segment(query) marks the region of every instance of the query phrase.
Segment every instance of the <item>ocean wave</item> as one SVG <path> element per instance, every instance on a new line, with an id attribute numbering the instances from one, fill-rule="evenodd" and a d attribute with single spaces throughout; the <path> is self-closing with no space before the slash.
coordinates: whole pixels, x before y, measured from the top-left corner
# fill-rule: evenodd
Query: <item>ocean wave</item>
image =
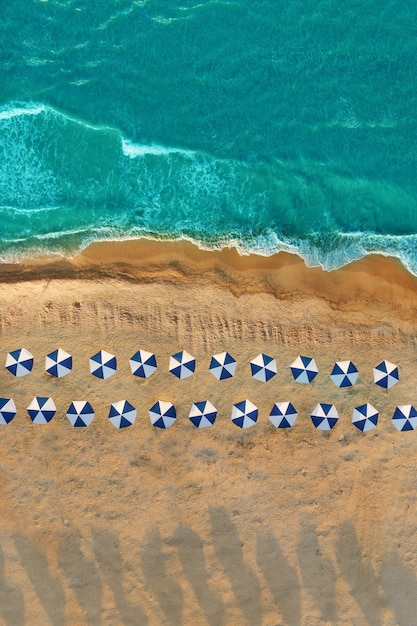
<path id="1" fill-rule="evenodd" d="M 21 209 L 15 206 L 9 205 L 0 205 L 0 213 L 4 213 L 7 217 L 11 213 L 24 214 L 26 215 L 31 214 L 33 215 L 39 213 L 48 213 L 52 211 L 59 211 L 62 207 L 58 206 L 44 207 L 29 207 Z"/>
<path id="2" fill-rule="evenodd" d="M 298 254 L 310 265 L 320 266 L 327 270 L 335 269 L 365 255 L 377 252 L 399 258 L 410 271 L 417 275 L 417 204 L 414 191 L 382 180 L 353 177 L 330 163 L 320 163 L 301 158 L 297 161 L 280 159 L 254 160 L 225 159 L 203 151 L 136 141 L 123 135 L 117 128 L 98 126 L 63 113 L 44 104 L 15 102 L 0 108 L 0 208 L 2 219 L 0 238 L 0 254 L 2 259 L 49 253 L 71 255 L 95 240 L 146 237 L 179 239 L 186 238 L 205 248 L 236 247 L 240 254 L 256 253 L 268 256 L 283 250 Z"/>
<path id="3" fill-rule="evenodd" d="M 173 154 L 180 154 L 189 156 L 193 156 L 195 154 L 193 151 L 184 149 L 164 146 L 155 144 L 147 145 L 138 144 L 126 139 L 122 138 L 122 150 L 124 155 L 130 158 L 135 158 L 150 155 L 159 156 Z"/>
<path id="4" fill-rule="evenodd" d="M 17 103 L 15 104 L 11 104 L 1 107 L 0 108 L 0 120 L 10 120 L 17 117 L 24 116 L 38 115 L 48 110 L 48 106 L 41 104 L 27 104 L 23 103 L 21 104 Z"/>

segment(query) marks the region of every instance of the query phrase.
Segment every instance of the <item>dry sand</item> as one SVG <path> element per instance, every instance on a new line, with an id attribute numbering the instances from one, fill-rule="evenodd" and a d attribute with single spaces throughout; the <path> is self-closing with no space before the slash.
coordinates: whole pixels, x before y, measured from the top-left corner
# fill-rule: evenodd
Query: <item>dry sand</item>
<path id="1" fill-rule="evenodd" d="M 0 623 L 9 626 L 113 625 L 308 626 L 330 625 L 411 626 L 417 623 L 417 477 L 416 470 L 417 432 L 399 433 L 390 423 L 396 404 L 417 403 L 416 340 L 417 282 L 396 260 L 373 256 L 332 273 L 306 268 L 300 258 L 282 253 L 271 258 L 239 257 L 235 251 L 203 252 L 188 243 L 138 242 L 94 244 L 74 259 L 41 259 L 2 267 L 0 289 L 0 328 L 3 359 L 8 351 L 24 346 L 35 355 L 35 367 L 28 377 L 15 379 L 3 368 L 0 372 L 1 395 L 13 397 L 19 410 L 14 422 L 1 428 L 0 587 Z M 59 411 L 51 423 L 33 426 L 24 410 L 34 395 L 52 395 Z M 126 398 L 139 409 L 135 426 L 118 432 L 107 419 L 110 402 Z M 59 381 L 44 373 L 45 355 L 59 345 L 74 356 L 74 370 Z M 330 434 L 315 430 L 308 415 L 318 401 L 334 402 L 339 411 L 340 421 Z M 218 383 L 207 370 L 211 354 L 228 349 L 239 362 L 235 378 Z M 102 347 L 118 357 L 118 372 L 104 382 L 89 375 L 88 358 Z M 146 381 L 131 376 L 128 359 L 139 347 L 157 353 L 158 372 Z M 192 401 L 210 399 L 220 412 L 213 428 L 199 431 L 187 420 Z M 274 401 L 291 400 L 300 414 L 293 430 L 276 430 L 267 419 Z M 360 371 L 358 383 L 350 390 L 336 388 L 328 377 L 335 360 L 352 359 Z M 167 432 L 152 428 L 147 411 L 158 398 L 175 403 L 178 420 Z M 351 425 L 352 408 L 368 400 L 381 411 L 378 428 L 364 435 Z M 89 399 L 97 415 L 88 429 L 72 429 L 64 414 L 73 399 Z M 167 372 L 170 353 L 186 349 L 198 359 L 195 376 L 181 382 Z M 299 353 L 315 357 L 320 372 L 312 386 L 295 384 L 289 366 Z M 229 421 L 233 402 L 248 398 L 259 407 L 259 422 L 243 432 Z M 278 359 L 278 375 L 265 385 L 251 378 L 248 362 L 262 351 Z M 401 382 L 388 392 L 373 384 L 372 367 L 385 358 L 400 365 Z"/>

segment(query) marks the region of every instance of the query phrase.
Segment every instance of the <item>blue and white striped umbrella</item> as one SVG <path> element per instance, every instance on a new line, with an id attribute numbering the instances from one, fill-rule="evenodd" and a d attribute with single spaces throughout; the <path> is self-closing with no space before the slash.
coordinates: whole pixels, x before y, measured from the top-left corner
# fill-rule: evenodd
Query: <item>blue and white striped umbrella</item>
<path id="1" fill-rule="evenodd" d="M 15 416 L 17 412 L 15 403 L 14 403 L 13 399 L 9 398 L 0 398 L 0 424 L 7 424 L 11 422 Z"/>
<path id="2" fill-rule="evenodd" d="M 386 389 L 389 389 L 396 384 L 399 380 L 399 376 L 398 367 L 392 363 L 386 360 L 385 360 L 373 368 L 374 383 Z"/>
<path id="3" fill-rule="evenodd" d="M 248 400 L 244 400 L 233 405 L 232 413 L 231 418 L 232 422 L 237 426 L 243 429 L 253 426 L 257 422 L 258 416 L 258 409 L 252 402 Z"/>
<path id="4" fill-rule="evenodd" d="M 73 427 L 88 427 L 94 419 L 94 411 L 91 405 L 88 401 L 73 401 L 67 411 L 66 416 Z"/>
<path id="5" fill-rule="evenodd" d="M 330 375 L 331 380 L 339 387 L 349 387 L 354 385 L 357 380 L 358 376 L 358 370 L 354 364 L 349 360 L 336 362 Z"/>
<path id="6" fill-rule="evenodd" d="M 58 348 L 46 356 L 45 369 L 48 373 L 55 377 L 59 378 L 64 376 L 68 374 L 72 369 L 72 356 L 61 348 Z"/>
<path id="7" fill-rule="evenodd" d="M 372 429 L 376 427 L 378 422 L 378 412 L 371 404 L 367 403 L 357 407 L 353 409 L 352 423 L 360 430 L 364 432 Z"/>
<path id="8" fill-rule="evenodd" d="M 148 378 L 156 371 L 157 367 L 157 363 L 155 354 L 151 352 L 143 350 L 138 350 L 131 358 L 129 362 L 132 374 L 135 376 L 142 378 Z"/>
<path id="9" fill-rule="evenodd" d="M 22 348 L 8 353 L 5 366 L 7 370 L 17 377 L 25 376 L 31 372 L 34 364 L 34 359 L 32 355 L 28 350 Z"/>
<path id="10" fill-rule="evenodd" d="M 227 352 L 223 352 L 212 356 L 211 361 L 209 366 L 209 370 L 218 380 L 222 380 L 230 378 L 234 376 L 237 364 L 236 360 Z"/>
<path id="11" fill-rule="evenodd" d="M 293 405 L 289 402 L 278 402 L 274 404 L 274 405 L 270 413 L 269 419 L 273 425 L 277 428 L 289 428 L 293 426 L 297 418 L 297 413 Z"/>
<path id="12" fill-rule="evenodd" d="M 98 378 L 102 379 L 106 379 L 113 375 L 116 371 L 117 367 L 117 361 L 115 356 L 105 350 L 101 350 L 89 359 L 90 369 L 90 373 Z"/>
<path id="13" fill-rule="evenodd" d="M 137 412 L 134 406 L 130 404 L 127 400 L 121 400 L 111 404 L 109 414 L 108 416 L 110 421 L 115 427 L 119 429 L 131 426 L 135 422 L 136 418 Z"/>
<path id="14" fill-rule="evenodd" d="M 290 368 L 295 381 L 299 383 L 303 383 L 308 384 L 312 382 L 318 373 L 318 369 L 314 358 L 302 356 L 299 356 L 292 364 Z"/>
<path id="15" fill-rule="evenodd" d="M 392 420 L 393 425 L 400 431 L 408 431 L 416 429 L 417 425 L 417 412 L 413 405 L 402 405 L 401 406 L 397 406 L 393 415 Z"/>
<path id="16" fill-rule="evenodd" d="M 325 403 L 319 403 L 312 412 L 311 417 L 313 424 L 317 429 L 322 430 L 331 430 L 336 424 L 339 418 L 338 413 L 334 405 Z"/>
<path id="17" fill-rule="evenodd" d="M 195 358 L 186 351 L 180 351 L 170 357 L 169 366 L 169 371 L 174 375 L 180 379 L 185 379 L 194 374 L 196 366 L 196 362 Z"/>
<path id="18" fill-rule="evenodd" d="M 204 428 L 209 427 L 213 425 L 216 419 L 217 415 L 217 410 L 210 401 L 206 400 L 205 401 L 197 402 L 193 403 L 189 414 L 189 418 L 193 425 L 199 428 Z"/>
<path id="19" fill-rule="evenodd" d="M 165 401 L 157 401 L 149 410 L 149 414 L 150 420 L 153 426 L 163 429 L 169 428 L 176 420 L 176 410 L 173 404 L 169 402 Z"/>
<path id="20" fill-rule="evenodd" d="M 46 424 L 52 420 L 56 412 L 56 407 L 54 401 L 49 397 L 35 397 L 27 407 L 27 411 L 32 422 L 36 424 Z"/>
<path id="21" fill-rule="evenodd" d="M 266 382 L 268 381 L 277 374 L 277 367 L 275 359 L 262 353 L 250 362 L 252 377 L 262 382 Z"/>

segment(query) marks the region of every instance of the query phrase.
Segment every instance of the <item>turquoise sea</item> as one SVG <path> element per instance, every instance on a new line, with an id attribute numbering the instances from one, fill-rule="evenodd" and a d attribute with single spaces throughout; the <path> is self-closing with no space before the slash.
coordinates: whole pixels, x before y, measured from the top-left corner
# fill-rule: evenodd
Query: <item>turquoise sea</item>
<path id="1" fill-rule="evenodd" d="M 0 259 L 11 261 L 28 254 L 52 251 L 70 255 L 93 240 L 148 236 L 163 238 L 189 237 L 203 247 L 237 246 L 242 253 L 253 251 L 267 255 L 282 249 L 299 253 L 309 264 L 332 269 L 376 250 L 399 258 L 417 275 L 417 24 L 415 3 L 408 0 L 60 0 L 11 0 L 2 4 L 0 30 Z"/>

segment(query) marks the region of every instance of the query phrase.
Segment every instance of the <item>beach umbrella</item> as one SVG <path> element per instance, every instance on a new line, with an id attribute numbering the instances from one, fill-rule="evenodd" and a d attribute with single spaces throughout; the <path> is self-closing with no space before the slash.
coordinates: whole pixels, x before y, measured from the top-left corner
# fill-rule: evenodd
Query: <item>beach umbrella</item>
<path id="1" fill-rule="evenodd" d="M 206 400 L 205 401 L 197 402 L 193 403 L 189 414 L 189 418 L 192 423 L 198 428 L 204 428 L 209 427 L 213 425 L 216 419 L 217 415 L 217 410 L 210 401 Z"/>
<path id="2" fill-rule="evenodd" d="M 257 422 L 258 416 L 258 409 L 252 402 L 248 400 L 244 400 L 233 405 L 231 419 L 234 424 L 239 427 L 243 429 L 252 426 Z"/>
<path id="3" fill-rule="evenodd" d="M 386 389 L 389 389 L 399 381 L 399 376 L 398 367 L 392 363 L 386 360 L 385 360 L 373 368 L 374 383 Z"/>
<path id="4" fill-rule="evenodd" d="M 34 363 L 34 359 L 32 355 L 28 350 L 22 348 L 8 353 L 5 366 L 7 370 L 17 377 L 25 376 L 31 372 Z"/>
<path id="5" fill-rule="evenodd" d="M 344 361 L 340 361 L 336 362 L 330 375 L 331 380 L 339 387 L 349 387 L 354 385 L 358 377 L 358 370 L 354 364 L 349 360 Z"/>
<path id="6" fill-rule="evenodd" d="M 311 417 L 313 423 L 316 428 L 322 430 L 331 430 L 336 424 L 339 418 L 338 413 L 334 405 L 330 404 L 323 403 L 319 403 L 312 412 Z"/>
<path id="7" fill-rule="evenodd" d="M 268 381 L 277 374 L 277 367 L 275 359 L 262 353 L 250 362 L 252 377 L 262 382 L 266 382 Z"/>
<path id="8" fill-rule="evenodd" d="M 110 353 L 104 350 L 101 350 L 89 359 L 90 367 L 90 373 L 97 377 L 101 379 L 107 379 L 115 373 L 117 368 L 117 364 L 116 357 Z"/>
<path id="9" fill-rule="evenodd" d="M 157 367 L 157 363 L 155 354 L 151 352 L 143 350 L 138 350 L 131 358 L 129 362 L 132 374 L 135 376 L 142 378 L 148 378 L 156 371 Z"/>
<path id="10" fill-rule="evenodd" d="M 296 382 L 308 384 L 312 382 L 317 375 L 318 371 L 314 358 L 302 356 L 299 356 L 290 366 L 293 377 Z"/>
<path id="11" fill-rule="evenodd" d="M 407 431 L 416 429 L 417 425 L 417 412 L 413 405 L 402 405 L 401 406 L 397 406 L 393 415 L 392 420 L 393 425 L 400 431 Z"/>
<path id="12" fill-rule="evenodd" d="M 289 402 L 278 402 L 274 404 L 274 405 L 270 413 L 269 419 L 273 425 L 277 428 L 288 428 L 293 426 L 297 418 L 297 413 L 293 405 Z"/>
<path id="13" fill-rule="evenodd" d="M 209 366 L 209 370 L 218 380 L 222 380 L 230 378 L 234 376 L 236 368 L 237 363 L 235 359 L 227 352 L 223 352 L 212 356 L 211 361 Z"/>
<path id="14" fill-rule="evenodd" d="M 109 413 L 108 417 L 110 421 L 115 427 L 119 429 L 131 426 L 135 422 L 137 413 L 135 407 L 130 404 L 127 400 L 121 400 L 111 404 Z"/>
<path id="15" fill-rule="evenodd" d="M 56 412 L 56 407 L 54 401 L 49 397 L 35 397 L 31 402 L 27 408 L 27 411 L 32 422 L 38 424 L 45 424 L 51 421 L 54 416 Z"/>
<path id="16" fill-rule="evenodd" d="M 196 362 L 195 358 L 186 351 L 180 351 L 170 357 L 169 366 L 169 371 L 174 375 L 180 379 L 184 379 L 190 376 L 195 372 Z"/>
<path id="17" fill-rule="evenodd" d="M 88 401 L 73 401 L 67 411 L 66 416 L 73 427 L 88 427 L 94 419 L 94 411 L 91 405 Z"/>
<path id="18" fill-rule="evenodd" d="M 68 374 L 72 369 L 72 356 L 61 348 L 58 348 L 46 356 L 45 369 L 48 373 L 55 377 L 59 378 L 64 376 Z"/>
<path id="19" fill-rule="evenodd" d="M 13 399 L 9 398 L 0 398 L 0 424 L 7 424 L 12 421 L 15 416 L 17 412 L 15 403 L 14 403 Z"/>
<path id="20" fill-rule="evenodd" d="M 378 412 L 371 404 L 367 403 L 357 407 L 353 409 L 352 423 L 359 429 L 364 432 L 372 429 L 377 426 L 378 418 Z"/>
<path id="21" fill-rule="evenodd" d="M 176 419 L 176 411 L 174 406 L 172 403 L 164 401 L 157 401 L 149 410 L 149 414 L 152 425 L 159 428 L 166 429 L 170 427 L 174 423 Z"/>

